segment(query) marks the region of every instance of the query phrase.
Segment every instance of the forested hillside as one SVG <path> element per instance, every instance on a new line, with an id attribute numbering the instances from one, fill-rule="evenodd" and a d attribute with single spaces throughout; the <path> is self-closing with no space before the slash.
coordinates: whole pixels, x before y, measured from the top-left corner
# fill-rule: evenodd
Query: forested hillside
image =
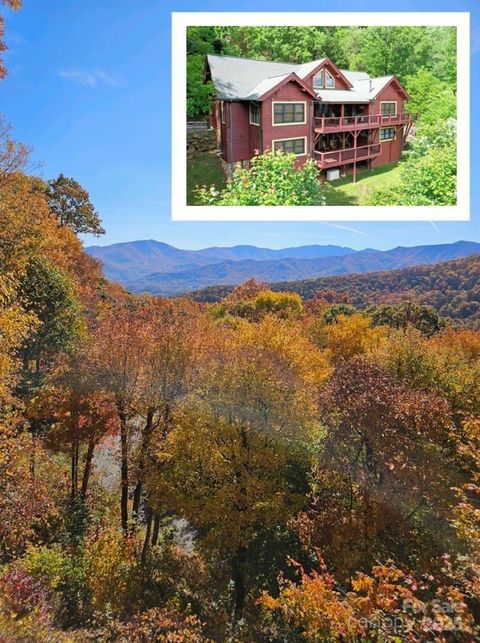
<path id="1" fill-rule="evenodd" d="M 334 302 L 348 301 L 353 305 L 362 309 L 372 304 L 385 303 L 397 303 L 407 300 L 417 303 L 430 305 L 441 315 L 457 321 L 477 326 L 480 319 L 480 255 L 431 265 L 419 265 L 403 269 L 362 274 L 343 275 L 295 281 L 281 282 L 268 284 L 273 291 L 288 291 L 298 293 L 305 301 L 326 296 L 329 301 Z M 218 302 L 233 291 L 233 287 L 223 286 L 216 286 L 191 293 L 191 298 L 197 301 L 208 302 Z"/>

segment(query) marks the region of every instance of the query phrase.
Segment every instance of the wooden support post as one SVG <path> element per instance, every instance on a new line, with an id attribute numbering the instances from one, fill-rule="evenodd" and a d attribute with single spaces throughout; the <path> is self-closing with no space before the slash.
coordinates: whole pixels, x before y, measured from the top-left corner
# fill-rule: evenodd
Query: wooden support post
<path id="1" fill-rule="evenodd" d="M 356 167 L 357 150 L 357 146 L 358 132 L 354 132 L 354 153 L 353 174 L 353 183 L 356 183 L 357 165 Z"/>

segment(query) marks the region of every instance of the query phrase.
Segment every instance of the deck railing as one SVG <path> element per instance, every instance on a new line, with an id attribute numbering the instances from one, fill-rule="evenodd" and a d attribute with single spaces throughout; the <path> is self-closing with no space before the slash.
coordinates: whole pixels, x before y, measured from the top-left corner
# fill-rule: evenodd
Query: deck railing
<path id="1" fill-rule="evenodd" d="M 342 129 L 361 129 L 371 127 L 379 127 L 391 125 L 396 125 L 410 122 L 416 118 L 416 114 L 407 112 L 391 115 L 376 114 L 356 116 L 332 117 L 314 117 L 314 126 L 315 130 L 319 130 L 326 131 Z"/>
<path id="2" fill-rule="evenodd" d="M 341 149 L 326 152 L 314 151 L 314 159 L 323 167 L 333 166 L 360 160 L 374 156 L 380 153 L 381 145 L 377 143 L 364 146 Z"/>

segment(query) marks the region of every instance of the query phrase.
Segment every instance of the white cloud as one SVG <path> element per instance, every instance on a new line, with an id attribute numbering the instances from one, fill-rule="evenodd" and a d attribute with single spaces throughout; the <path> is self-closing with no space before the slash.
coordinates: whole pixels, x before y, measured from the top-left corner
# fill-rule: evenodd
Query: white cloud
<path id="1" fill-rule="evenodd" d="M 120 80 L 112 76 L 103 70 L 101 69 L 97 69 L 89 71 L 77 69 L 73 69 L 69 70 L 62 70 L 59 72 L 59 76 L 85 87 L 95 87 L 100 85 L 117 86 L 122 84 Z"/>

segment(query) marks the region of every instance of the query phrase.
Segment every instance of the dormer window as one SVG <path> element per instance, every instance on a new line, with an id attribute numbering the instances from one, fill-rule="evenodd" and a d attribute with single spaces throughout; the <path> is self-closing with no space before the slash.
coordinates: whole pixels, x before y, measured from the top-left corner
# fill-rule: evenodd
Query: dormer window
<path id="1" fill-rule="evenodd" d="M 318 89 L 323 88 L 324 84 L 324 75 L 323 70 L 321 70 L 316 74 L 314 75 L 313 80 L 313 87 L 314 89 Z"/>
<path id="2" fill-rule="evenodd" d="M 335 86 L 335 82 L 334 77 L 327 71 L 329 70 L 325 70 L 325 88 L 334 88 Z"/>

